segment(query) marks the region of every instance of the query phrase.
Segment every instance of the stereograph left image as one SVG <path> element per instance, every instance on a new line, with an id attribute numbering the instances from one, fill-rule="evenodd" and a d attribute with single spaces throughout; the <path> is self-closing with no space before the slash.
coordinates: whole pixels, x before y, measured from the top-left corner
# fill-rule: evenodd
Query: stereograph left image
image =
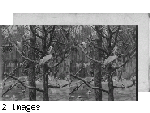
<path id="1" fill-rule="evenodd" d="M 138 25 L 0 25 L 0 67 L 0 76 L 1 78 L 0 83 L 1 89 L 0 93 L 1 95 L 2 101 L 137 101 L 137 94 L 138 90 L 137 79 L 138 76 L 137 71 L 137 56 Z"/>

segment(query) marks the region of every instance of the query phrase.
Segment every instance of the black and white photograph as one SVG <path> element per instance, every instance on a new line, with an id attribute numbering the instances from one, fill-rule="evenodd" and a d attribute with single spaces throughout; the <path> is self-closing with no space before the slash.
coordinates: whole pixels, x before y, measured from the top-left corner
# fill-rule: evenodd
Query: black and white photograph
<path id="1" fill-rule="evenodd" d="M 0 47 L 2 52 L 0 52 L 1 72 L 0 74 L 2 78 L 1 85 L 2 95 L 2 101 L 137 101 L 138 91 L 138 70 L 137 59 L 138 55 L 137 50 L 138 42 L 137 44 L 138 36 L 138 25 L 0 25 Z"/>

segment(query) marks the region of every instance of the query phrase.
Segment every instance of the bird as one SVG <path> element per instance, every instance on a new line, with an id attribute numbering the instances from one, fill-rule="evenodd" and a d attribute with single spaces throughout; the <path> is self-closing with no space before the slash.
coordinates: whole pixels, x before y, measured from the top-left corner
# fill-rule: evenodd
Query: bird
<path id="1" fill-rule="evenodd" d="M 86 42 L 82 42 L 81 44 L 85 49 L 87 44 Z"/>
<path id="2" fill-rule="evenodd" d="M 51 46 L 50 46 L 47 53 L 50 54 L 51 54 L 51 52 L 53 47 Z"/>
<path id="3" fill-rule="evenodd" d="M 19 49 L 22 50 L 22 43 L 18 41 L 17 40 L 17 44 L 16 44 Z"/>
<path id="4" fill-rule="evenodd" d="M 110 56 L 106 59 L 105 60 L 103 64 L 106 65 L 110 63 L 119 57 L 116 55 L 112 55 L 114 56 Z"/>
<path id="5" fill-rule="evenodd" d="M 52 58 L 52 54 L 50 54 L 43 57 L 43 59 L 40 59 L 39 65 L 42 65 L 43 64 Z"/>
<path id="6" fill-rule="evenodd" d="M 40 83 L 40 81 L 38 80 L 34 82 L 36 83 L 36 85 Z"/>
<path id="7" fill-rule="evenodd" d="M 113 53 L 112 51 L 113 54 L 114 56 L 117 51 L 118 47 L 116 45 L 113 49 Z"/>
<path id="8" fill-rule="evenodd" d="M 76 67 L 79 68 L 81 65 L 81 63 L 76 63 Z"/>

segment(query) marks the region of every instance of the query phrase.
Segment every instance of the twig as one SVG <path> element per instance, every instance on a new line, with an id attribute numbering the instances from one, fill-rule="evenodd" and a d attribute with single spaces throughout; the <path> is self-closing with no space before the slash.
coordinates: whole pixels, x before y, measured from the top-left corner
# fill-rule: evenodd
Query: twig
<path id="1" fill-rule="evenodd" d="M 29 46 L 25 45 L 25 46 L 29 47 L 28 46 L 39 52 L 43 54 L 43 51 L 40 51 L 40 49 L 32 46 L 29 44 L 27 45 Z"/>
<path id="2" fill-rule="evenodd" d="M 68 94 L 71 94 L 78 90 L 84 83 L 83 81 L 78 87 L 78 85 Z M 93 79 L 88 82 L 90 83 L 94 80 Z"/>
<path id="3" fill-rule="evenodd" d="M 121 65 L 117 67 L 115 67 L 111 70 L 113 71 L 120 68 L 126 64 L 128 61 L 129 63 L 129 60 L 135 56 L 133 55 L 134 56 L 130 57 L 131 58 L 127 60 Z"/>
<path id="4" fill-rule="evenodd" d="M 56 67 L 64 61 L 64 59 L 65 59 L 71 55 L 69 53 L 68 55 L 62 58 L 60 62 L 55 64 L 56 65 L 49 67 L 51 68 Z M 63 54 L 65 54 L 69 51 L 65 51 L 65 53 Z M 70 49 L 70 48 L 69 47 L 69 49 Z"/>
<path id="5" fill-rule="evenodd" d="M 2 95 L 2 97 L 8 92 L 15 86 L 19 83 L 15 83 L 15 84 L 9 86 L 9 87 Z"/>
<path id="6" fill-rule="evenodd" d="M 25 60 L 22 64 L 22 65 L 17 66 L 16 68 L 12 70 L 13 71 L 8 74 L 5 75 L 11 75 L 15 73 L 13 72 L 17 70 L 17 69 L 22 67 L 25 62 Z M 10 78 L 10 76 L 9 76 L 3 80 L 3 84 L 4 84 L 6 80 Z"/>
<path id="7" fill-rule="evenodd" d="M 30 24 L 30 29 L 33 34 L 41 39 L 43 39 L 43 37 L 36 33 L 36 30 L 35 32 Z"/>
<path id="8" fill-rule="evenodd" d="M 92 60 L 98 63 L 102 64 L 103 62 L 102 61 L 98 61 L 98 60 L 92 58 L 88 55 L 87 54 L 83 49 L 82 46 L 78 45 L 78 48 L 79 46 L 82 50 L 83 53 L 84 51 L 85 56 L 91 60 Z"/>
<path id="9" fill-rule="evenodd" d="M 78 79 L 82 81 L 89 87 L 93 89 L 98 89 L 103 91 L 104 92 L 108 93 L 108 91 L 98 87 L 94 87 L 92 86 L 86 81 L 80 77 L 72 75 L 71 73 L 70 76 L 74 76 L 73 77 Z"/>
<path id="10" fill-rule="evenodd" d="M 66 84 L 62 86 L 55 86 L 51 84 L 48 85 L 48 88 L 62 88 L 67 86 L 71 84 L 71 83 L 67 84 Z M 74 75 L 75 77 L 82 69 L 82 68 Z M 72 81 L 71 80 L 71 82 L 72 82 Z"/>
<path id="11" fill-rule="evenodd" d="M 86 39 L 88 39 L 91 44 L 92 42 L 92 46 L 93 46 L 103 52 L 107 54 L 105 55 L 108 55 L 108 52 L 102 48 L 97 46 L 94 44 L 93 44 L 92 40 L 91 42 L 89 38 Z"/>
<path id="12" fill-rule="evenodd" d="M 112 45 L 112 49 L 116 46 L 118 34 L 119 32 L 120 26 L 118 26 L 118 29 L 114 32 L 112 33 L 116 33 L 115 40 L 114 44 Z"/>
<path id="13" fill-rule="evenodd" d="M 108 39 L 107 38 L 107 37 L 102 34 L 101 34 L 92 26 L 91 26 L 98 34 L 104 38 Z M 99 29 L 102 30 L 104 28 Z"/>
<path id="14" fill-rule="evenodd" d="M 32 60 L 29 58 L 25 57 L 19 49 L 14 43 L 9 40 L 10 44 L 11 42 L 17 50 L 20 55 L 26 60 L 28 60 L 32 62 L 37 63 L 36 61 Z"/>
<path id="15" fill-rule="evenodd" d="M 18 82 L 22 84 L 22 86 L 26 87 L 24 88 L 35 89 L 40 92 L 44 92 L 44 90 L 37 88 L 25 85 L 25 84 L 16 77 L 15 77 L 11 75 L 8 76 L 12 78 L 13 78 L 13 79 L 18 81 Z"/>

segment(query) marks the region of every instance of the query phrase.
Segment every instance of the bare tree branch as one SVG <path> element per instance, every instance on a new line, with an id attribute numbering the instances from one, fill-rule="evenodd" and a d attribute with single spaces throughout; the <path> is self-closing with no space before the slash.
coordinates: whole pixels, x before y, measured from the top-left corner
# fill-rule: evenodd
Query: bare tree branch
<path id="1" fill-rule="evenodd" d="M 31 32 L 37 37 L 41 39 L 43 39 L 43 37 L 36 33 L 37 32 L 33 30 L 33 26 L 31 24 L 30 28 Z"/>
<path id="2" fill-rule="evenodd" d="M 43 50 L 42 52 L 39 48 L 34 47 L 29 44 L 28 45 L 28 46 L 39 52 L 43 54 Z M 27 46 L 26 44 L 25 46 Z"/>
<path id="3" fill-rule="evenodd" d="M 108 91 L 98 87 L 94 87 L 92 86 L 86 81 L 80 77 L 70 74 L 70 76 L 74 76 L 73 77 L 78 79 L 79 80 L 83 81 L 84 83 L 85 84 L 89 87 L 93 89 L 98 89 L 103 91 L 104 92 L 108 93 Z"/>
<path id="4" fill-rule="evenodd" d="M 25 85 L 26 84 L 21 81 L 16 77 L 9 75 L 9 76 L 15 80 L 16 80 L 20 83 L 22 83 L 20 84 L 26 88 L 31 89 L 35 89 L 40 92 L 44 92 L 44 90 L 37 88 Z"/>
<path id="5" fill-rule="evenodd" d="M 116 46 L 118 34 L 120 29 L 120 26 L 118 26 L 118 29 L 113 33 L 116 33 L 114 44 L 112 45 L 112 49 Z"/>
<path id="6" fill-rule="evenodd" d="M 65 59 L 70 56 L 70 54 L 67 55 L 68 55 L 62 58 L 61 61 L 59 63 L 57 63 L 53 66 L 49 67 L 52 68 L 57 66 L 62 63 L 64 60 Z M 65 51 L 65 53 L 64 54 L 66 54 L 68 51 Z M 70 48 L 69 48 L 70 51 Z M 62 53 L 63 54 L 63 53 Z"/>
<path id="7" fill-rule="evenodd" d="M 88 55 L 87 54 L 84 50 L 82 46 L 79 44 L 78 43 L 78 48 L 79 46 L 82 50 L 82 51 L 85 55 L 85 56 L 91 60 L 96 61 L 94 62 L 101 63 L 102 65 L 103 62 L 102 61 L 98 61 L 98 60 L 92 58 Z"/>
<path id="8" fill-rule="evenodd" d="M 78 90 L 84 83 L 83 81 L 78 87 L 78 85 L 68 94 L 71 94 Z M 90 84 L 93 80 L 93 79 L 88 82 Z"/>
<path id="9" fill-rule="evenodd" d="M 91 41 L 89 40 L 91 39 L 87 38 L 88 39 L 90 44 L 92 43 L 92 47 L 93 46 L 103 52 L 107 54 L 105 55 L 108 55 L 108 52 L 102 48 L 97 46 Z"/>
<path id="10" fill-rule="evenodd" d="M 15 83 L 15 84 L 9 86 L 9 87 L 2 95 L 2 97 L 14 87 L 19 83 Z"/>
<path id="11" fill-rule="evenodd" d="M 72 84 L 70 83 L 68 84 L 66 84 L 62 86 L 55 86 L 51 84 L 48 85 L 48 88 L 60 88 L 67 87 L 65 86 Z M 73 75 L 76 76 L 82 69 L 82 68 L 75 74 Z M 71 80 L 71 82 L 72 82 L 72 81 Z"/>
<path id="12" fill-rule="evenodd" d="M 104 38 L 108 39 L 106 38 L 108 37 L 104 36 L 102 33 L 98 33 L 100 32 L 98 31 L 92 26 L 91 26 L 98 34 Z M 100 30 L 101 31 L 103 28 L 100 29 Z"/>
<path id="13" fill-rule="evenodd" d="M 51 28 L 53 29 L 50 31 L 50 40 L 47 46 L 48 48 L 52 45 L 52 41 L 54 37 L 55 25 Z M 45 31 L 46 33 L 46 30 Z"/>
<path id="14" fill-rule="evenodd" d="M 126 60 L 123 64 L 117 67 L 115 67 L 111 70 L 113 71 L 120 68 L 126 64 L 128 61 L 129 63 L 129 60 L 133 58 L 134 56 L 133 54 L 130 58 L 130 59 Z"/>

